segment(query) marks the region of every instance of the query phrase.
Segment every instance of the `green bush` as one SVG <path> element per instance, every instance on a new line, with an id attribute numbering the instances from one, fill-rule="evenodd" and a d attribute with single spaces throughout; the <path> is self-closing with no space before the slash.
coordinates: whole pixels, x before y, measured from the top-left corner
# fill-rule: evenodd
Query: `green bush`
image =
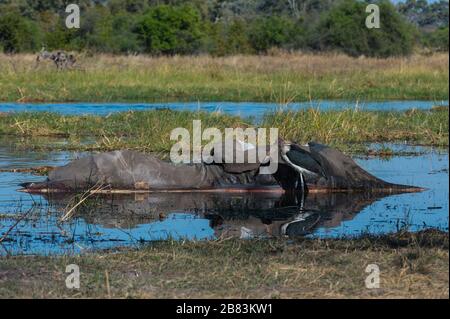
<path id="1" fill-rule="evenodd" d="M 448 51 L 449 49 L 449 27 L 443 27 L 445 28 L 440 28 L 435 30 L 431 32 L 425 33 L 423 37 L 425 46 L 437 51 Z"/>
<path id="2" fill-rule="evenodd" d="M 36 23 L 26 18 L 22 17 L 19 13 L 13 12 L 6 13 L 0 13 L 0 46 L 4 52 L 11 53 L 16 53 L 36 50 L 40 44 L 41 40 L 41 35 L 38 27 Z"/>
<path id="3" fill-rule="evenodd" d="M 411 54 L 413 46 L 413 27 L 406 22 L 395 9 L 395 8 L 389 1 L 377 1 L 380 9 L 380 28 L 368 29 L 365 24 L 366 18 L 368 14 L 365 11 L 367 4 L 356 0 L 344 0 L 323 17 L 323 20 L 318 27 L 317 33 L 319 41 L 314 45 L 320 49 L 337 49 L 354 56 L 363 55 L 381 57 L 404 55 Z"/>
<path id="4" fill-rule="evenodd" d="M 45 11 L 40 14 L 38 22 L 41 27 L 43 35 L 43 44 L 48 50 L 69 49 L 79 49 L 79 46 L 74 47 L 74 40 L 78 32 L 77 30 L 73 29 L 67 29 L 64 24 L 64 19 L 57 15 L 52 13 L 49 11 Z"/>
<path id="5" fill-rule="evenodd" d="M 203 36 L 201 18 L 199 12 L 193 7 L 189 5 L 178 6 L 158 5 L 148 10 L 137 24 L 134 30 L 142 44 L 145 51 L 154 54 L 177 54 L 192 53 L 198 50 L 201 46 L 201 41 Z"/>
<path id="6" fill-rule="evenodd" d="M 295 25 L 293 19 L 285 17 L 272 16 L 265 18 L 257 18 L 251 25 L 249 33 L 250 35 L 250 42 L 254 50 L 258 52 L 267 52 L 267 50 L 273 47 L 287 48 L 292 44 L 292 40 L 295 35 Z"/>
<path id="7" fill-rule="evenodd" d="M 220 56 L 237 54 L 254 53 L 250 43 L 247 29 L 248 27 L 244 20 L 237 18 L 227 21 L 223 21 L 213 24 L 210 35 L 212 46 L 207 50 L 215 55 Z"/>
<path id="8" fill-rule="evenodd" d="M 340 51 L 355 56 L 363 55 L 381 57 L 411 54 L 414 45 L 429 48 L 433 51 L 448 51 L 448 0 L 430 3 L 424 0 L 409 0 L 393 5 L 389 0 L 298 0 L 294 1 L 260 0 L 78 0 L 81 12 L 81 29 L 67 29 L 64 24 L 66 14 L 64 10 L 67 0 L 0 0 L 0 50 L 8 52 L 33 52 L 45 45 L 49 49 L 83 50 L 113 53 L 144 52 L 152 54 L 188 54 L 207 53 L 218 55 L 267 53 L 271 48 L 292 49 L 319 51 Z M 367 14 L 365 10 L 368 3 L 375 3 L 380 6 L 381 29 L 369 29 L 364 26 Z"/>

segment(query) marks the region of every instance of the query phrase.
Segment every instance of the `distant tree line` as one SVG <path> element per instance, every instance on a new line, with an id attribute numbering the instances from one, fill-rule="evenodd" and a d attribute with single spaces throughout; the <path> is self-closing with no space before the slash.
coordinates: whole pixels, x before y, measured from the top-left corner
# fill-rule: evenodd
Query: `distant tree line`
<path id="1" fill-rule="evenodd" d="M 49 50 L 58 49 L 112 53 L 145 53 L 157 55 L 190 54 L 207 53 L 217 55 L 266 53 L 275 48 L 287 50 L 320 51 L 339 51 L 356 56 L 361 55 L 383 57 L 409 54 L 416 48 L 426 48 L 433 50 L 448 51 L 448 0 L 429 3 L 425 0 L 407 0 L 397 5 L 385 0 L 189 0 L 42 0 L 0 0 L 0 52 L 36 52 L 44 46 Z M 64 24 L 66 16 L 65 8 L 68 3 L 78 3 L 81 10 L 81 29 L 67 29 Z M 365 24 L 366 14 L 365 9 L 368 3 L 376 3 L 380 6 L 381 29 L 366 29 Z"/>

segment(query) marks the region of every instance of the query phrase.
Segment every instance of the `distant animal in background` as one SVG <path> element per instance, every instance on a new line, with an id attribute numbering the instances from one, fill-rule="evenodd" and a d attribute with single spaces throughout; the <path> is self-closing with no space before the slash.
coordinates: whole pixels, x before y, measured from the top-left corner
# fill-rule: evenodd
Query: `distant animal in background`
<path id="1" fill-rule="evenodd" d="M 39 62 L 43 60 L 51 60 L 52 58 L 52 53 L 45 50 L 45 47 L 42 47 L 42 48 L 38 55 L 37 56 L 36 61 Z"/>
<path id="2" fill-rule="evenodd" d="M 53 61 L 55 64 L 57 69 L 59 70 L 71 68 L 75 65 L 76 61 L 75 55 L 67 53 L 63 51 L 51 52 L 47 51 L 44 46 L 40 52 L 37 56 L 36 60 L 37 64 L 42 61 L 49 60 Z"/>
<path id="3" fill-rule="evenodd" d="M 57 67 L 57 69 L 65 69 L 73 67 L 76 61 L 76 60 L 73 54 L 69 54 L 63 51 L 59 51 L 54 54 L 53 60 L 55 63 Z"/>

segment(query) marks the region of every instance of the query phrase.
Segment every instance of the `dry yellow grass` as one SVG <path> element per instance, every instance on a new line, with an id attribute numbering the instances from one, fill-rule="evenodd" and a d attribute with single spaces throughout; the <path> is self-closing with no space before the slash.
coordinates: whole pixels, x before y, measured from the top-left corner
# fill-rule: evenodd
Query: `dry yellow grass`
<path id="1" fill-rule="evenodd" d="M 423 233 L 391 235 L 379 238 L 365 238 L 350 240 L 317 240 L 305 239 L 290 243 L 284 240 L 227 240 L 208 242 L 168 242 L 156 243 L 139 250 L 127 250 L 117 253 L 105 253 L 89 254 L 78 257 L 23 257 L 0 258 L 0 297 L 33 297 L 37 298 L 78 297 L 157 298 L 372 298 L 449 298 L 449 274 L 448 233 L 428 231 Z M 79 265 L 82 276 L 79 291 L 65 288 L 65 266 L 74 263 Z M 380 289 L 368 289 L 364 283 L 368 274 L 365 270 L 368 264 L 378 264 L 380 271 Z M 106 271 L 109 285 L 106 285 Z"/>
<path id="2" fill-rule="evenodd" d="M 324 54 L 280 53 L 273 56 L 231 56 L 227 57 L 193 56 L 154 57 L 142 56 L 78 55 L 78 65 L 74 70 L 57 72 L 51 62 L 36 64 L 35 55 L 16 55 L 12 56 L 0 55 L 0 101 L 142 101 L 195 100 L 266 101 L 284 103 L 296 100 L 327 99 L 448 99 L 448 66 L 449 58 L 447 54 L 435 54 L 430 56 L 414 55 L 410 57 L 381 59 L 371 58 L 354 58 L 339 54 Z"/>

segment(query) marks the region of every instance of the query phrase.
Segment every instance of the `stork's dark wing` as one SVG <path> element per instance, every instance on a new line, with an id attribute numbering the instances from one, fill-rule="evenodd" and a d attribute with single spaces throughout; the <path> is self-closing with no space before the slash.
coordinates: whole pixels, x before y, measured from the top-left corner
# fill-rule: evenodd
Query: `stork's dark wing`
<path id="1" fill-rule="evenodd" d="M 290 165 L 282 163 L 278 163 L 278 167 L 277 171 L 272 175 L 275 179 L 283 189 L 295 189 L 298 182 L 299 177 L 299 173 Z"/>
<path id="2" fill-rule="evenodd" d="M 307 151 L 298 146 L 299 145 L 292 144 L 290 150 L 286 154 L 290 161 L 296 165 L 306 169 L 312 172 L 321 176 L 325 176 L 323 169 L 320 163 Z"/>

